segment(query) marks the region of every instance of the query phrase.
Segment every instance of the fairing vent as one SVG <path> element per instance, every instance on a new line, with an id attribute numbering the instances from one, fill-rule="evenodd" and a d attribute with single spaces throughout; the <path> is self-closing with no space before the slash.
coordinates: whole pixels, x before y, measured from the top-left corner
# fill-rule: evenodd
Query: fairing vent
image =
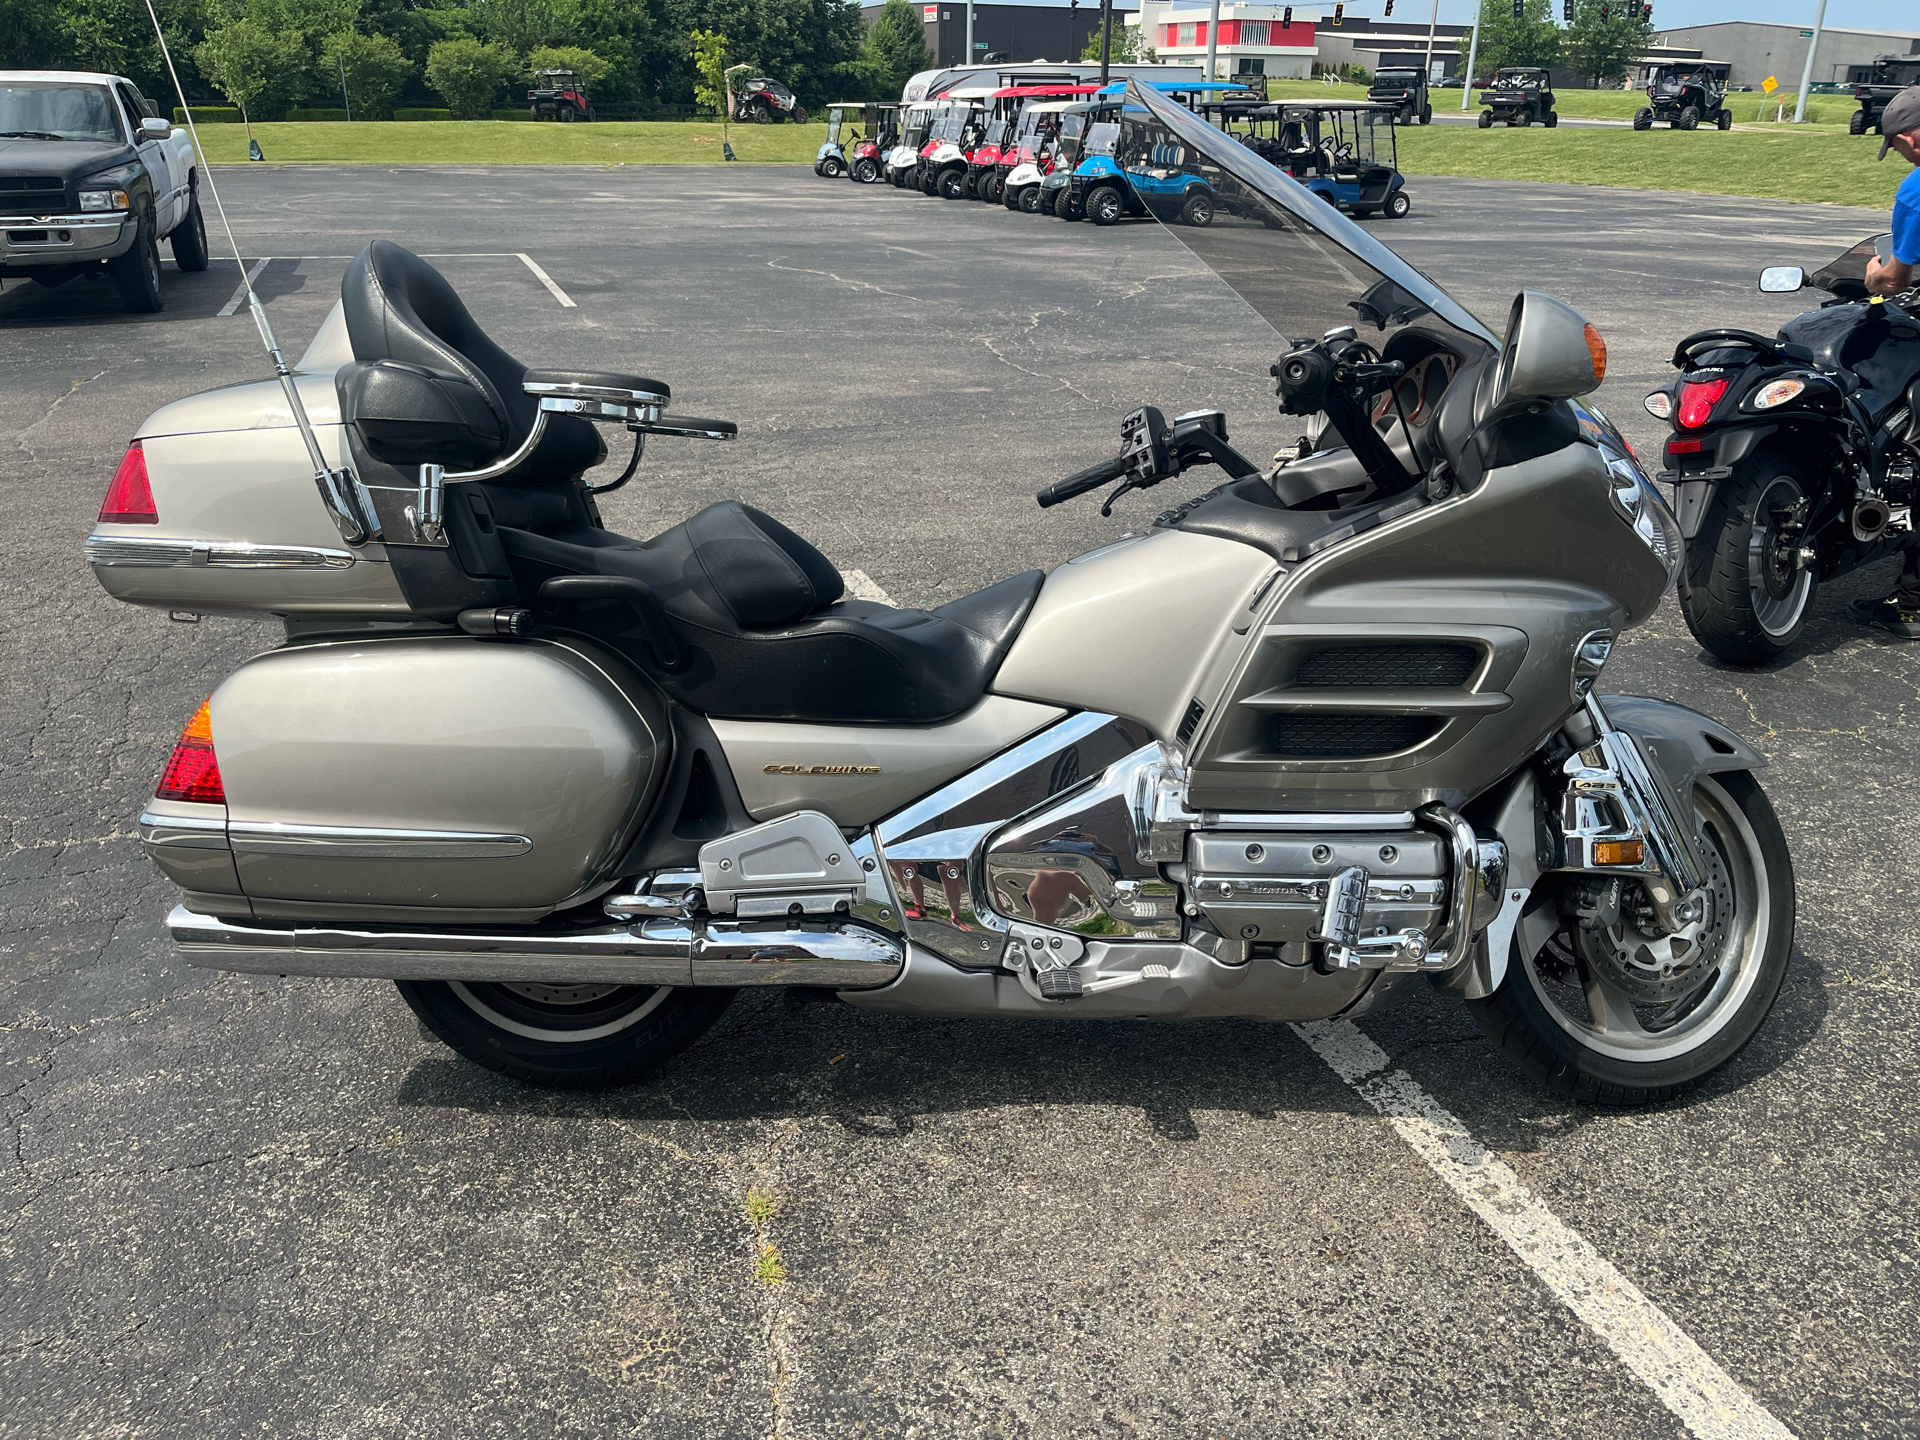
<path id="1" fill-rule="evenodd" d="M 1481 652 L 1473 646 L 1454 644 L 1336 646 L 1315 650 L 1302 661 L 1293 682 L 1297 688 L 1337 688 L 1461 687 L 1467 684 L 1478 666 Z"/>
<path id="2" fill-rule="evenodd" d="M 1353 759 L 1391 755 L 1417 746 L 1433 738 L 1446 723 L 1445 717 L 1338 712 L 1275 713 L 1267 719 L 1264 749 L 1273 756 L 1295 759 Z"/>

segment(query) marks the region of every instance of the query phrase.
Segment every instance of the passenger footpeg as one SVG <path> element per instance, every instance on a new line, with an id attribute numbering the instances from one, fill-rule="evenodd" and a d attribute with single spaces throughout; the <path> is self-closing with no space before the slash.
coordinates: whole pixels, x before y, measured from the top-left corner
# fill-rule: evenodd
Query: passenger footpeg
<path id="1" fill-rule="evenodd" d="M 1424 932 L 1414 927 L 1395 933 L 1362 934 L 1362 917 L 1367 898 L 1370 875 L 1365 867 L 1353 866 L 1340 871 L 1327 882 L 1327 894 L 1321 918 L 1311 938 L 1325 945 L 1327 958 L 1335 968 L 1422 968 L 1428 960 L 1428 938 Z"/>

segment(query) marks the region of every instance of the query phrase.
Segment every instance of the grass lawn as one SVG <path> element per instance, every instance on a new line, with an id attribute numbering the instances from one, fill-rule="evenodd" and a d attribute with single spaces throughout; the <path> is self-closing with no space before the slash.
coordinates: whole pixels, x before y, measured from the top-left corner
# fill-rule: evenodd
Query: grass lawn
<path id="1" fill-rule="evenodd" d="M 1399 130 L 1400 167 L 1407 173 L 1673 189 L 1887 208 L 1906 167 L 1900 162 L 1875 163 L 1878 139 L 1805 126 L 1716 132 L 1495 128 L 1491 131 L 1437 125 Z M 602 123 L 568 126 L 507 121 L 278 124 L 253 126 L 268 161 L 397 164 L 688 164 L 720 161 L 722 137 L 718 125 L 668 122 Z M 742 162 L 809 164 L 825 135 L 825 124 L 730 127 L 731 144 Z M 203 126 L 200 133 L 214 162 L 245 162 L 245 130 L 236 124 Z M 1358 96 L 1359 88 L 1302 82 L 1294 88 L 1317 98 Z M 1625 92 L 1583 92 L 1598 100 L 1632 102 Z"/>

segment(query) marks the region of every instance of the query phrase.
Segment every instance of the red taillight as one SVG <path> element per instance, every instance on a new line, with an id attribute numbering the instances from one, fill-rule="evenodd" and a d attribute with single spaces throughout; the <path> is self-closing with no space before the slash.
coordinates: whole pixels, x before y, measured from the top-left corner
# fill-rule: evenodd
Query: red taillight
<path id="1" fill-rule="evenodd" d="M 226 799 L 211 736 L 210 700 L 203 702 L 182 732 L 169 758 L 155 793 L 159 799 L 224 805 Z"/>
<path id="2" fill-rule="evenodd" d="M 1729 387 L 1729 379 L 1723 378 L 1705 382 L 1683 382 L 1680 388 L 1679 403 L 1676 410 L 1676 424 L 1682 428 L 1699 428 L 1706 423 L 1714 407 Z"/>
<path id="3" fill-rule="evenodd" d="M 158 524 L 158 517 L 151 491 L 141 442 L 135 441 L 128 448 L 114 475 L 98 516 L 99 522 L 112 523 Z"/>

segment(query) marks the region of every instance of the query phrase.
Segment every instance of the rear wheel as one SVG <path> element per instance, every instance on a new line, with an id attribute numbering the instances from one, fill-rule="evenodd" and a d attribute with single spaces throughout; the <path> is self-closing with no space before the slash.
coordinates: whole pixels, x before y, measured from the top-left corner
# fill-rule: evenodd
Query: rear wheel
<path id="1" fill-rule="evenodd" d="M 734 996 L 733 990 L 680 987 L 396 980 L 401 996 L 438 1039 L 474 1063 L 530 1084 L 559 1089 L 604 1089 L 633 1082 L 691 1044 L 717 1021 Z"/>
<path id="2" fill-rule="evenodd" d="M 1653 110 L 1649 107 L 1643 107 L 1635 112 L 1632 123 L 1633 129 L 1637 131 L 1649 130 L 1652 126 L 1654 118 Z"/>
<path id="3" fill-rule="evenodd" d="M 160 262 L 157 239 L 151 214 L 139 217 L 134 243 L 126 253 L 108 262 L 109 272 L 126 309 L 133 313 L 158 313 L 163 307 Z"/>
<path id="4" fill-rule="evenodd" d="M 1387 217 L 1393 219 L 1405 218 L 1411 211 L 1411 199 L 1404 190 L 1397 190 L 1388 197 L 1384 207 L 1384 212 Z"/>
<path id="5" fill-rule="evenodd" d="M 747 107 L 743 118 L 751 123 L 764 125 L 772 123 L 773 117 L 769 107 L 762 102 L 754 102 Z"/>
<path id="6" fill-rule="evenodd" d="M 1857 136 L 1863 134 L 1867 128 L 1867 117 L 1865 111 L 1856 111 L 1849 117 L 1848 128 L 1849 135 Z"/>
<path id="7" fill-rule="evenodd" d="M 1478 123 L 1478 127 L 1484 129 L 1491 128 L 1494 122 L 1494 118 L 1493 113 L 1489 110 L 1483 110 L 1480 114 Z"/>
<path id="8" fill-rule="evenodd" d="M 1188 197 L 1182 209 L 1182 221 L 1188 225 L 1198 228 L 1204 228 L 1212 224 L 1214 217 L 1214 207 L 1212 198 L 1204 193 L 1195 193 Z"/>
<path id="9" fill-rule="evenodd" d="M 1532 109 L 1528 108 L 1522 110 L 1519 114 L 1519 125 L 1523 128 L 1529 127 L 1534 123 L 1535 115 Z"/>
<path id="10" fill-rule="evenodd" d="M 1776 452 L 1762 450 L 1737 464 L 1732 475 L 1719 482 L 1695 541 L 1689 544 L 1678 588 L 1683 617 L 1696 640 L 1712 654 L 1738 665 L 1762 664 L 1788 649 L 1803 631 L 1815 586 L 1813 570 L 1799 561 L 1811 496 L 1797 464 Z"/>
<path id="11" fill-rule="evenodd" d="M 1778 820 L 1756 781 L 1743 772 L 1700 777 L 1693 788 L 1693 806 L 1707 874 L 1705 914 L 1672 936 L 1658 934 L 1638 883 L 1624 881 L 1616 921 L 1592 930 L 1570 920 L 1530 959 L 1512 955 L 1501 987 L 1487 999 L 1467 1002 L 1482 1030 L 1532 1077 L 1555 1090 L 1600 1104 L 1633 1105 L 1661 1102 L 1687 1092 L 1732 1058 L 1751 1039 L 1769 1012 L 1784 980 L 1793 938 L 1795 907 L 1791 859 Z"/>
<path id="12" fill-rule="evenodd" d="M 183 272 L 195 273 L 205 271 L 209 266 L 210 254 L 204 218 L 197 197 L 197 189 L 190 192 L 187 212 L 168 238 L 177 268 Z"/>
<path id="13" fill-rule="evenodd" d="M 1678 117 L 1674 122 L 1674 128 L 1686 131 L 1696 130 L 1699 120 L 1699 111 L 1694 106 L 1686 106 L 1681 109 Z"/>

